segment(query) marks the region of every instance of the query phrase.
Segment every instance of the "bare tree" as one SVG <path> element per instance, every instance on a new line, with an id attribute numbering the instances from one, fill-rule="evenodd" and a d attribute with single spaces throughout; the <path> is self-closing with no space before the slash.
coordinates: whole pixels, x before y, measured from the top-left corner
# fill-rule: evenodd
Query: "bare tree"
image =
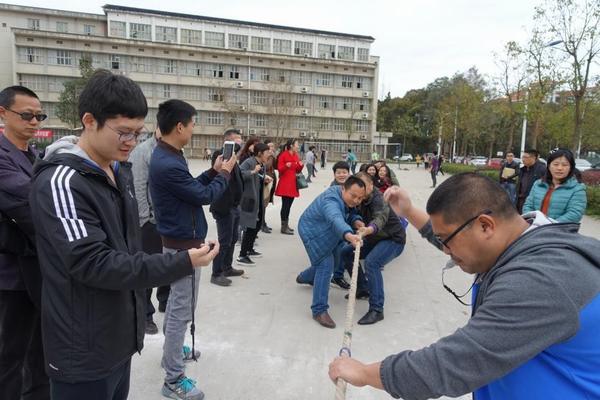
<path id="1" fill-rule="evenodd" d="M 268 85 L 271 92 L 271 98 L 268 107 L 267 106 L 271 127 L 273 128 L 276 138 L 283 137 L 291 127 L 291 122 L 293 117 L 294 105 L 293 85 L 289 82 L 285 82 L 273 83 Z"/>

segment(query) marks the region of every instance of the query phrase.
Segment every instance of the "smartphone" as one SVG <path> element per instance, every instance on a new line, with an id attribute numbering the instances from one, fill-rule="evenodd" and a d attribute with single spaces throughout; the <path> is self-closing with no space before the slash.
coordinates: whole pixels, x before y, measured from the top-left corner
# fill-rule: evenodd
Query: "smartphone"
<path id="1" fill-rule="evenodd" d="M 223 150 L 222 154 L 223 156 L 223 160 L 228 160 L 233 156 L 236 142 L 232 141 L 225 141 L 223 146 Z"/>

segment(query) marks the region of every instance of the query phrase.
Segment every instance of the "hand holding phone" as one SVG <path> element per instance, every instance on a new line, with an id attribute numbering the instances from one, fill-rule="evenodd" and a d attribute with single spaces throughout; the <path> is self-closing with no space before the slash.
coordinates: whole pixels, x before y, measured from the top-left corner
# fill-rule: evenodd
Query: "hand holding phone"
<path id="1" fill-rule="evenodd" d="M 225 141 L 223 146 L 223 150 L 222 154 L 225 161 L 230 159 L 234 153 L 235 146 L 235 142 L 233 141 Z"/>

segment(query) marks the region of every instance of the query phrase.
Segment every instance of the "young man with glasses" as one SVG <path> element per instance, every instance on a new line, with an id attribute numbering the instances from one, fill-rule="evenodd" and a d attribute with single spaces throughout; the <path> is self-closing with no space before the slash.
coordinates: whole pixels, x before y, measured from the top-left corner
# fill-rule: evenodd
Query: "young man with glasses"
<path id="1" fill-rule="evenodd" d="M 2 242 L 0 246 L 0 399 L 49 399 L 49 389 L 48 378 L 44 370 L 45 366 L 42 344 L 40 320 L 41 274 L 35 249 L 34 221 L 29 210 L 29 195 L 34 162 L 38 152 L 29 144 L 45 118 L 37 95 L 27 88 L 20 86 L 5 87 L 0 93 L 0 117 L 4 124 L 4 131 L 0 138 L 0 223 Z"/>
<path id="2" fill-rule="evenodd" d="M 523 218 L 519 215 L 500 186 L 489 178 L 472 173 L 454 175 L 440 185 L 428 200 L 426 213 L 413 207 L 406 192 L 399 188 L 389 189 L 384 196 L 396 213 L 406 216 L 422 235 L 444 251 L 463 271 L 475 275 L 472 297 L 472 316 L 467 325 L 426 348 L 392 355 L 380 362 L 366 365 L 349 358 L 338 358 L 331 363 L 329 373 L 331 379 L 341 378 L 358 386 L 370 385 L 385 390 L 395 398 L 436 398 L 442 396 L 456 397 L 473 391 L 476 400 L 583 399 L 600 398 L 600 288 L 600 241 L 577 234 L 578 224 L 553 224 L 539 211 Z"/>
<path id="3" fill-rule="evenodd" d="M 36 224 L 36 242 L 44 281 L 42 293 L 42 330 L 47 372 L 50 377 L 52 398 L 64 400 L 90 399 L 95 400 L 124 400 L 128 397 L 131 355 L 142 350 L 145 326 L 145 288 L 167 284 L 193 273 L 195 267 L 208 265 L 218 251 L 218 243 L 212 251 L 208 245 L 175 254 L 146 254 L 141 251 L 139 221 L 130 164 L 126 162 L 143 128 L 148 104 L 139 86 L 126 77 L 99 70 L 92 76 L 80 95 L 78 107 L 83 130 L 77 144 L 63 140 L 47 148 L 45 159 L 35 164 L 30 200 L 31 212 Z"/>

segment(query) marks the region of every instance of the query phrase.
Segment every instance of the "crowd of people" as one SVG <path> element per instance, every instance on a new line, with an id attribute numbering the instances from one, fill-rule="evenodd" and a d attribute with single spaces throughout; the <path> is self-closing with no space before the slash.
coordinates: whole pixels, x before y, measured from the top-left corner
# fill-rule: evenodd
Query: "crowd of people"
<path id="1" fill-rule="evenodd" d="M 225 288 L 245 272 L 240 267 L 255 265 L 257 234 L 272 232 L 264 217 L 275 196 L 281 197 L 280 234 L 296 235 L 290 223 L 290 211 L 300 192 L 316 176 L 319 150 L 290 138 L 277 150 L 275 143 L 252 137 L 244 142 L 238 129 L 227 129 L 223 134 L 223 148 L 205 154 L 212 166 L 196 177 L 191 173 L 182 149 L 192 140 L 196 110 L 184 101 L 173 99 L 159 104 L 156 132 L 144 132 L 147 102 L 139 86 L 125 76 L 99 70 L 91 77 L 79 96 L 78 109 L 83 129 L 80 135 L 58 139 L 41 155 L 28 144 L 46 116 L 34 91 L 18 85 L 0 91 L 0 115 L 6 127 L 0 138 L 0 362 L 0 399 L 119 400 L 128 398 L 132 354 L 142 350 L 144 335 L 158 333 L 151 296 L 157 287 L 158 310 L 164 311 L 162 368 L 165 375 L 159 392 L 170 399 L 201 400 L 205 395 L 185 370 L 185 365 L 201 356 L 195 345 L 195 317 L 201 268 L 212 264 L 211 283 Z M 346 356 L 333 360 L 329 372 L 331 379 L 384 389 L 394 397 L 431 398 L 475 392 L 477 399 L 600 398 L 600 295 L 600 242 L 577 234 L 585 203 L 585 187 L 578 182 L 572 153 L 562 148 L 552 152 L 543 171 L 533 150 L 526 152 L 521 169 L 508 155 L 497 182 L 473 173 L 455 175 L 445 180 L 430 196 L 426 211 L 416 208 L 386 161 L 374 159 L 357 170 L 358 156 L 349 148 L 345 159 L 333 164 L 333 182 L 302 211 L 297 230 L 311 264 L 295 277 L 298 284 L 312 286 L 311 317 L 324 328 L 337 327 L 328 312 L 329 285 L 350 289 L 344 274 L 352 275 L 355 248 L 361 247 L 356 298 L 368 300 L 369 310 L 357 323 L 370 326 L 384 319 L 384 267 L 403 253 L 409 223 L 464 271 L 475 275 L 472 291 L 473 315 L 466 326 L 422 350 L 405 351 L 368 365 Z M 427 159 L 434 187 L 443 159 L 435 154 Z M 216 223 L 218 240 L 207 241 L 208 227 L 205 205 Z M 326 150 L 320 150 L 321 172 L 326 166 Z M 188 328 L 192 346 L 184 345 Z M 149 138 L 136 146 L 141 135 Z M 236 258 L 236 242 L 241 241 Z"/>

